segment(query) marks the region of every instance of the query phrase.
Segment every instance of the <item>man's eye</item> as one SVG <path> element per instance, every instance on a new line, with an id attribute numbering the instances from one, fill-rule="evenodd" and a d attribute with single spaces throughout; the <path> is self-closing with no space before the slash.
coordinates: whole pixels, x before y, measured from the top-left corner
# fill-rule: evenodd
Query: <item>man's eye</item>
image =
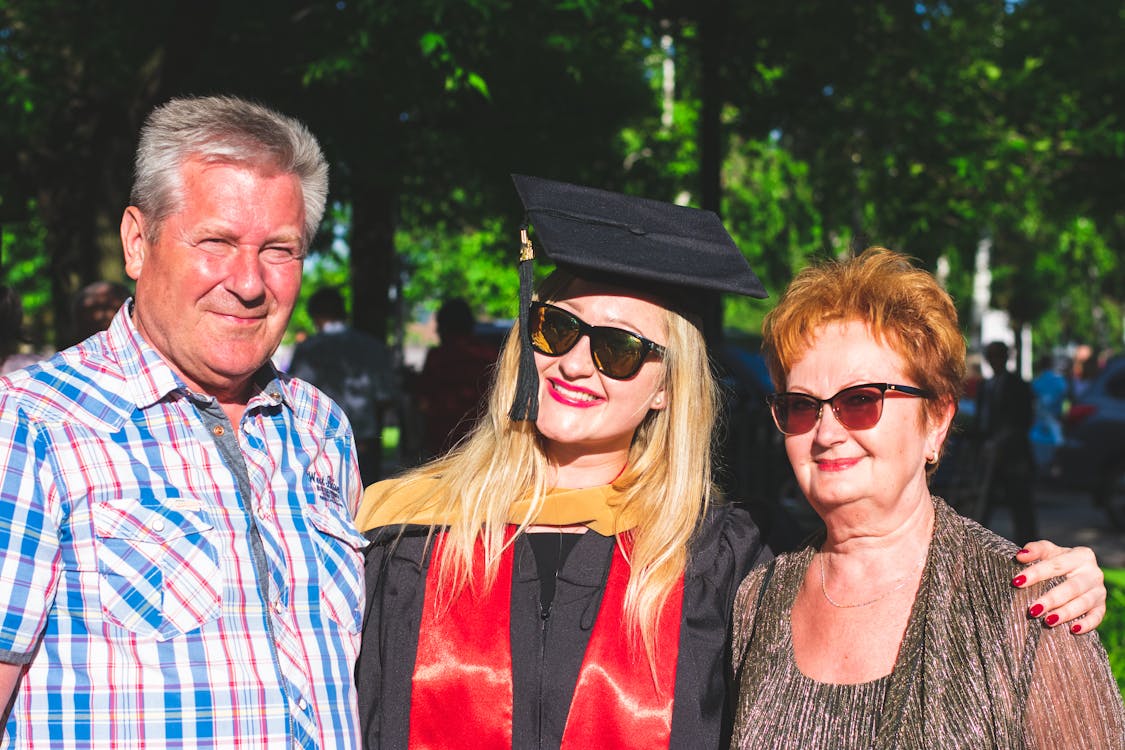
<path id="1" fill-rule="evenodd" d="M 206 238 L 196 243 L 197 248 L 206 252 L 214 254 L 224 254 L 229 250 L 230 244 L 219 238 Z"/>
<path id="2" fill-rule="evenodd" d="M 264 262 L 272 264 L 280 264 L 289 262 L 300 259 L 302 256 L 300 252 L 294 248 L 282 247 L 266 247 L 260 253 L 260 257 Z"/>

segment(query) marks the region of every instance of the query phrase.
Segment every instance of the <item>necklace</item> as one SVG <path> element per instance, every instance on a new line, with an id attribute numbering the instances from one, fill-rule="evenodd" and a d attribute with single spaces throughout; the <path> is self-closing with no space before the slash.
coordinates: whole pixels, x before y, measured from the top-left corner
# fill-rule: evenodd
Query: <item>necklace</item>
<path id="1" fill-rule="evenodd" d="M 915 577 L 909 574 L 893 587 L 885 592 L 874 598 L 862 602 L 843 604 L 835 601 L 826 590 L 825 557 L 822 553 L 819 560 L 820 576 L 820 585 L 823 596 L 829 604 L 837 608 L 862 608 L 878 602 L 903 588 Z M 925 554 L 912 571 L 913 572 L 921 568 L 925 560 Z"/>

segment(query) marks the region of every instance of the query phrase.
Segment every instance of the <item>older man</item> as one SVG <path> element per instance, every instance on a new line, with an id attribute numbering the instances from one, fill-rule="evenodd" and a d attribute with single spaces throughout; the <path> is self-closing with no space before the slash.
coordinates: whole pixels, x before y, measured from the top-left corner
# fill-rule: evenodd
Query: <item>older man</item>
<path id="1" fill-rule="evenodd" d="M 279 378 L 268 361 L 284 331 L 300 287 L 303 257 L 326 204 L 327 168 L 316 140 L 300 123 L 263 107 L 230 97 L 176 99 L 152 112 L 141 133 L 132 198 L 120 222 L 126 272 L 136 283 L 135 298 L 118 313 L 108 330 L 0 382 L 0 679 L 0 698 L 13 696 L 5 733 L 13 748 L 357 747 L 353 670 L 363 610 L 361 539 L 349 521 L 361 490 L 350 427 L 340 409 L 309 385 Z"/>

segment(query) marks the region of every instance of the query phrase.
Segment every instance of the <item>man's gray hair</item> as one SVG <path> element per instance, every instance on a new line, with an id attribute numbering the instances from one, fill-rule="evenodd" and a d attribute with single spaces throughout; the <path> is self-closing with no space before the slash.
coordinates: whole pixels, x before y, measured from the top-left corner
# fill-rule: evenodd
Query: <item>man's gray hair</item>
<path id="1" fill-rule="evenodd" d="M 305 211 L 304 246 L 311 243 L 324 212 L 328 189 L 328 166 L 317 140 L 301 122 L 256 103 L 230 96 L 174 98 L 152 111 L 142 128 L 135 159 L 135 171 L 130 203 L 140 209 L 146 220 L 146 240 L 153 242 L 158 238 L 163 221 L 182 207 L 182 164 L 189 159 L 263 167 L 298 176 L 302 187 Z"/>

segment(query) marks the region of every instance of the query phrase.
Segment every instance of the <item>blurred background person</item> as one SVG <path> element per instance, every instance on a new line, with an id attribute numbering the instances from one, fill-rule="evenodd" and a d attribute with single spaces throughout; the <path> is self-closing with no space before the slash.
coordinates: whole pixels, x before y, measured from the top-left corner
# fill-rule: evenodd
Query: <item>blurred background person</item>
<path id="1" fill-rule="evenodd" d="M 1097 354 L 1092 346 L 1088 344 L 1079 344 L 1075 349 L 1072 359 L 1069 375 L 1070 379 L 1070 388 L 1069 397 L 1072 402 L 1081 398 L 1098 373 L 1098 359 Z"/>
<path id="2" fill-rule="evenodd" d="M 1034 419 L 1030 436 L 1037 472 L 1044 476 L 1048 471 L 1056 448 L 1062 441 L 1062 418 L 1068 392 L 1068 383 L 1056 365 L 1055 358 L 1049 353 L 1038 358 L 1036 362 L 1036 374 L 1031 383 Z"/>
<path id="3" fill-rule="evenodd" d="M 343 298 L 335 288 L 327 287 L 315 292 L 309 297 L 306 308 L 318 331 L 296 345 L 288 371 L 290 375 L 311 383 L 330 396 L 344 411 L 352 425 L 360 468 L 364 484 L 370 484 L 379 478 L 382 467 L 382 431 L 385 413 L 397 397 L 398 388 L 392 359 L 385 345 L 375 337 L 347 325 Z"/>
<path id="4" fill-rule="evenodd" d="M 443 303 L 435 316 L 440 343 L 428 351 L 422 370 L 415 382 L 414 390 L 417 407 L 422 416 L 424 459 L 430 460 L 444 454 L 469 432 L 481 415 L 493 368 L 499 355 L 499 349 L 474 335 L 475 318 L 467 302 L 461 298 L 452 298 Z"/>
<path id="5" fill-rule="evenodd" d="M 99 280 L 85 286 L 76 293 L 73 300 L 71 311 L 72 332 L 76 343 L 108 328 L 115 314 L 132 294 L 124 284 L 107 280 Z"/>
<path id="6" fill-rule="evenodd" d="M 988 491 L 988 500 L 981 523 L 987 525 L 996 507 L 1007 506 L 1012 516 L 1015 538 L 1023 540 L 1036 538 L 1037 530 L 1032 483 L 1034 464 L 1030 440 L 1030 432 L 1033 420 L 1033 403 L 1031 386 L 1017 373 L 1008 369 L 1009 347 L 1002 341 L 993 341 L 986 346 L 985 357 L 994 374 L 980 385 L 977 401 L 976 424 L 980 439 L 993 442 L 996 451 L 993 478 Z"/>

